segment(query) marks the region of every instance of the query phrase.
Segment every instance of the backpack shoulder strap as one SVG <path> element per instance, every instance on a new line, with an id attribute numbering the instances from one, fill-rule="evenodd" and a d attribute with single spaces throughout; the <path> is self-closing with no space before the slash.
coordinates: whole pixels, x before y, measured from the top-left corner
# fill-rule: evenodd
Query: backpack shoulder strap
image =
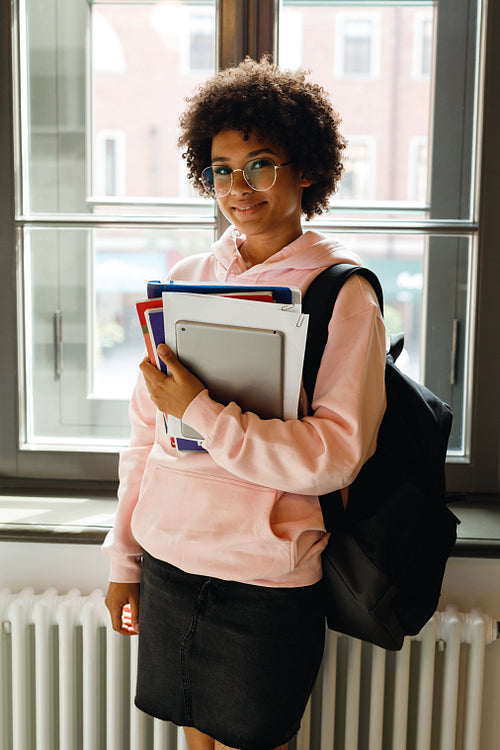
<path id="1" fill-rule="evenodd" d="M 383 315 L 383 295 L 381 286 L 377 277 L 373 272 L 366 268 L 349 264 L 336 264 L 326 269 L 317 276 L 310 285 L 303 299 L 302 310 L 309 315 L 309 322 L 304 361 L 303 376 L 304 386 L 310 403 L 311 403 L 317 375 L 328 336 L 328 326 L 332 315 L 335 302 L 342 286 L 352 274 L 358 274 L 367 279 L 375 291 L 381 310 Z"/>

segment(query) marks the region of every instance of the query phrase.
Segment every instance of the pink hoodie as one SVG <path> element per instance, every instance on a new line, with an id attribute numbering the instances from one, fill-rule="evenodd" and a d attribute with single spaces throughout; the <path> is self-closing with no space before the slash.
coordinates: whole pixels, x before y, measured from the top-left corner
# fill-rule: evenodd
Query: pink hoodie
<path id="1" fill-rule="evenodd" d="M 103 546 L 111 557 L 110 581 L 139 582 L 142 549 L 188 572 L 260 585 L 287 587 L 309 585 L 321 579 L 321 553 L 327 541 L 317 494 L 347 487 L 374 449 L 384 406 L 385 329 L 373 291 L 366 281 L 355 275 L 341 290 L 329 327 L 329 337 L 319 371 L 313 401 L 314 415 L 294 420 L 263 420 L 252 413 L 243 413 L 235 403 L 225 406 L 212 400 L 206 390 L 199 394 L 184 413 L 183 420 L 205 436 L 206 453 L 179 453 L 169 445 L 161 415 L 152 404 L 140 373 L 130 406 L 131 433 L 130 446 L 121 454 L 119 502 L 115 523 Z M 177 280 L 284 284 L 299 287 L 303 294 L 318 272 L 338 262 L 359 263 L 340 243 L 310 230 L 264 262 L 247 270 L 238 248 L 245 238 L 231 226 L 207 254 L 188 257 L 176 265 L 169 277 Z"/>

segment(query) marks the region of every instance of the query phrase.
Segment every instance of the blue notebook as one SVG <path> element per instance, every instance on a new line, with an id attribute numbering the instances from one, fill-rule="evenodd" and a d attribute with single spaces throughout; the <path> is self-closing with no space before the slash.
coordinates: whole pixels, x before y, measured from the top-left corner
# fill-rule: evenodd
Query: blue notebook
<path id="1" fill-rule="evenodd" d="M 250 284 L 244 285 L 201 283 L 188 283 L 172 281 L 165 283 L 156 280 L 148 281 L 147 288 L 147 297 L 152 298 L 161 297 L 163 292 L 199 293 L 200 294 L 218 294 L 242 292 L 248 291 L 255 292 L 272 292 L 274 301 L 283 304 L 297 304 L 301 302 L 301 291 L 293 287 L 281 286 L 252 285 Z"/>

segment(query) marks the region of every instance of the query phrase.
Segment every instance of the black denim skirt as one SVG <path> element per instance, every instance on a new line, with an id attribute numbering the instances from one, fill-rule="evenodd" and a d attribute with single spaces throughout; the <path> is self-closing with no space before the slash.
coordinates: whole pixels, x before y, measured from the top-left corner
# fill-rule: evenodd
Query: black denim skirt
<path id="1" fill-rule="evenodd" d="M 194 727 L 229 746 L 243 750 L 271 750 L 288 741 L 295 735 L 317 676 L 323 652 L 325 628 L 321 583 L 299 588 L 268 588 L 188 574 L 145 553 L 143 560 L 140 603 L 138 676 L 135 702 L 138 708 L 155 717 L 184 726 Z"/>

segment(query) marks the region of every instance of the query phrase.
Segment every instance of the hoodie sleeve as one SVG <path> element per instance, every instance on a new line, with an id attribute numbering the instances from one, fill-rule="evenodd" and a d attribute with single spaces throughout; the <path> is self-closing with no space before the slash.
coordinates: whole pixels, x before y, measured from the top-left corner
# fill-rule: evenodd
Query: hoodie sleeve
<path id="1" fill-rule="evenodd" d="M 142 374 L 139 372 L 135 388 L 131 399 L 129 411 L 131 426 L 129 446 L 120 453 L 118 504 L 114 525 L 107 535 L 102 550 L 110 554 L 110 580 L 117 582 L 139 582 L 141 574 L 141 563 L 142 549 L 133 536 L 131 529 L 131 518 L 138 499 L 146 464 L 154 442 L 157 411 L 148 394 Z"/>
<path id="2" fill-rule="evenodd" d="M 350 485 L 363 464 L 375 450 L 377 433 L 385 408 L 384 370 L 385 366 L 385 328 L 373 290 L 366 280 L 356 276 L 347 281 L 339 294 L 329 326 L 329 335 L 319 370 L 312 403 L 313 415 L 295 420 L 264 420 L 249 412 L 245 413 L 234 403 L 224 406 L 212 400 L 206 390 L 193 399 L 182 419 L 206 437 L 203 445 L 218 465 L 245 480 L 288 492 L 311 494 L 321 494 Z"/>

